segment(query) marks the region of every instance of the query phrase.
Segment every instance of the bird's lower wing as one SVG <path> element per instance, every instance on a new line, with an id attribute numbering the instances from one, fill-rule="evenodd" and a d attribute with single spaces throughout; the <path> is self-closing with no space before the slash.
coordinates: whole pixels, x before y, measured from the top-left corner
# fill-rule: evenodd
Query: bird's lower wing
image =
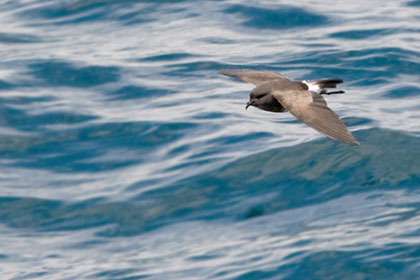
<path id="1" fill-rule="evenodd" d="M 233 77 L 255 85 L 259 85 L 263 82 L 271 80 L 289 80 L 287 77 L 277 72 L 271 71 L 264 71 L 244 69 L 225 69 L 220 71 L 220 73 L 226 76 Z"/>
<path id="2" fill-rule="evenodd" d="M 274 96 L 290 113 L 300 120 L 321 133 L 333 139 L 352 145 L 361 145 L 348 130 L 344 124 L 334 112 L 328 107 L 326 102 L 321 95 L 307 91 L 290 91 L 288 92 L 275 92 Z"/>

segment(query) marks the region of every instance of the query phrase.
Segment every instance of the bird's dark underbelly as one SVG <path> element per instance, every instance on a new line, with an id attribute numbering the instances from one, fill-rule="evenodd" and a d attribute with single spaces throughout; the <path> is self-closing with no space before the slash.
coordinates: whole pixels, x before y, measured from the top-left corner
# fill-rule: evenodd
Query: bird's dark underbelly
<path id="1" fill-rule="evenodd" d="M 270 102 L 263 104 L 264 105 L 260 107 L 261 109 L 272 112 L 285 112 L 286 110 L 275 98 L 271 98 Z"/>

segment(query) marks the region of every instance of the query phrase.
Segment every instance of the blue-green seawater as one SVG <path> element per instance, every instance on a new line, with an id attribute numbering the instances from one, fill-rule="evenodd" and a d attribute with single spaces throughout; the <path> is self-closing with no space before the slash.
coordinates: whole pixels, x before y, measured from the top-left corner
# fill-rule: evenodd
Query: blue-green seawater
<path id="1" fill-rule="evenodd" d="M 226 0 L 213 1 L 81 0 L 2 0 L 0 6 L 0 279 L 300 279 L 420 279 L 420 1 L 345 0 L 279 1 L 250 1 Z M 252 86 L 217 74 L 223 68 L 269 69 L 281 72 L 294 79 L 342 78 L 345 82 L 340 86 L 347 94 L 326 96 L 329 106 L 336 111 L 361 143 L 360 147 L 347 146 L 329 139 L 297 121 L 288 113 L 276 114 L 245 107 Z"/>

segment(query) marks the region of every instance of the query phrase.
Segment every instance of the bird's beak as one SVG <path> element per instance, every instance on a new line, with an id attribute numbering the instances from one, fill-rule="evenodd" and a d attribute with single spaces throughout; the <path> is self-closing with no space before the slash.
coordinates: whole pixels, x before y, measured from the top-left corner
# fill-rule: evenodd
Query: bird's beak
<path id="1" fill-rule="evenodd" d="M 247 110 L 248 108 L 251 104 L 251 102 L 248 102 L 246 105 L 245 109 Z"/>

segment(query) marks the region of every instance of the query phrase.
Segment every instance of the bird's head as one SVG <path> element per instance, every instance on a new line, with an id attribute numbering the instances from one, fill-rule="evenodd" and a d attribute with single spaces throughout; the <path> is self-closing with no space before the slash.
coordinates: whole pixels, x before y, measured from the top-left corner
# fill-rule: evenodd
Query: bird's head
<path id="1" fill-rule="evenodd" d="M 249 96 L 249 101 L 246 106 L 246 110 L 249 106 L 253 106 L 265 110 L 263 109 L 264 105 L 264 104 L 268 102 L 267 98 L 269 97 L 271 91 L 271 87 L 267 84 L 263 84 L 259 86 L 258 86 L 252 90 Z"/>
<path id="2" fill-rule="evenodd" d="M 265 103 L 267 103 L 267 98 L 269 94 L 268 92 L 254 92 L 253 90 L 250 94 L 250 98 L 249 101 L 246 106 L 246 110 L 249 106 L 253 106 L 258 108 L 263 109 Z"/>
<path id="3" fill-rule="evenodd" d="M 249 106 L 253 106 L 258 108 L 262 110 L 274 112 L 280 112 L 284 111 L 284 108 L 280 104 L 273 96 L 271 93 L 271 87 L 267 86 L 259 86 L 252 90 L 251 92 L 249 101 L 246 106 L 246 110 Z"/>

